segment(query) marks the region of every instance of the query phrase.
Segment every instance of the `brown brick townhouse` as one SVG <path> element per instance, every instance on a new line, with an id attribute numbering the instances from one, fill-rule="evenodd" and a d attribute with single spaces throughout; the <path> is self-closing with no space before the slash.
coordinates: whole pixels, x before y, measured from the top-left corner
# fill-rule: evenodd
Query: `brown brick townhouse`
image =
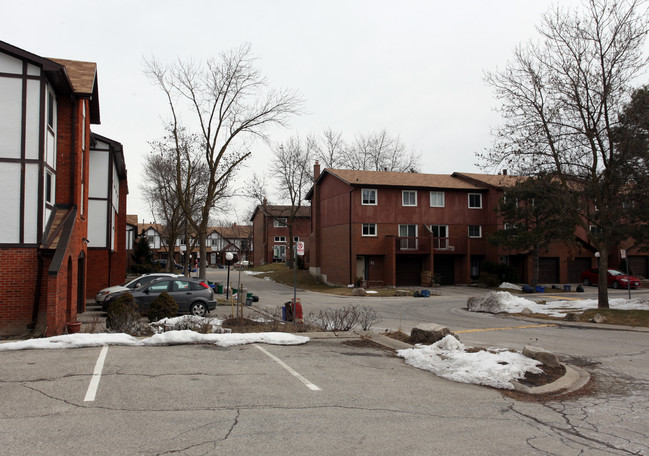
<path id="1" fill-rule="evenodd" d="M 310 272 L 330 284 L 356 284 L 360 282 L 368 286 L 402 286 L 428 284 L 432 274 L 437 275 L 442 284 L 466 284 L 479 279 L 481 265 L 484 261 L 508 263 L 517 268 L 522 282 L 531 282 L 533 257 L 527 252 L 512 252 L 493 246 L 488 241 L 489 234 L 503 227 L 495 210 L 504 187 L 515 183 L 516 176 L 461 173 L 449 175 L 325 169 L 321 174 L 317 162 L 314 168 L 314 185 L 306 198 L 311 201 Z M 540 283 L 573 283 L 578 281 L 580 272 L 596 264 L 595 250 L 588 242 L 583 229 L 576 229 L 576 243 L 566 244 L 555 243 L 540 255 Z M 647 256 L 631 251 L 630 263 L 638 275 L 647 275 Z M 619 250 L 610 260 L 611 265 L 619 264 Z"/>
<path id="2" fill-rule="evenodd" d="M 289 234 L 288 221 L 292 206 L 272 205 L 265 203 L 256 207 L 250 219 L 253 224 L 254 264 L 259 265 L 285 261 L 292 257 L 288 247 Z M 304 260 L 308 265 L 309 259 L 309 239 L 311 232 L 310 218 L 312 209 L 308 206 L 299 208 L 294 218 L 293 225 L 293 232 L 294 242 L 300 241 L 305 243 L 306 254 Z"/>
<path id="3" fill-rule="evenodd" d="M 76 315 L 85 310 L 85 299 L 101 287 L 123 282 L 126 270 L 125 242 L 126 174 L 121 144 L 91 133 L 89 126 L 100 122 L 96 63 L 44 58 L 0 41 L 0 203 L 4 211 L 0 227 L 0 335 L 21 333 L 30 327 L 51 336 L 65 332 L 66 323 L 76 320 Z"/>

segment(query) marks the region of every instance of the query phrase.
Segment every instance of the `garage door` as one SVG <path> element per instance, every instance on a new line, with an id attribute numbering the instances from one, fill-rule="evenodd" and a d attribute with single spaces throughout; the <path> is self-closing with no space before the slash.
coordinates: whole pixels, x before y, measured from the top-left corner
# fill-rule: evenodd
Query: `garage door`
<path id="1" fill-rule="evenodd" d="M 435 275 L 439 275 L 440 279 L 442 285 L 451 285 L 455 284 L 454 271 L 455 270 L 454 259 L 452 256 L 444 256 L 440 255 L 434 257 L 434 271 Z"/>
<path id="2" fill-rule="evenodd" d="M 559 283 L 559 258 L 539 258 L 539 283 L 548 284 Z"/>
<path id="3" fill-rule="evenodd" d="M 580 276 L 582 272 L 586 270 L 591 268 L 591 258 L 587 257 L 577 257 L 572 260 L 568 260 L 568 283 L 576 283 L 580 282 Z"/>
<path id="4" fill-rule="evenodd" d="M 397 256 L 396 265 L 396 286 L 416 286 L 420 285 L 422 266 L 422 256 L 403 255 Z"/>

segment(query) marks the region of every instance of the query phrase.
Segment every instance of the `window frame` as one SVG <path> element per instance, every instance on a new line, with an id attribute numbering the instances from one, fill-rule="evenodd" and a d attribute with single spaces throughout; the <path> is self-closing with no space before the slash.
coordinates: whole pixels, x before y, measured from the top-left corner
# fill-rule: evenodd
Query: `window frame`
<path id="1" fill-rule="evenodd" d="M 276 228 L 286 228 L 287 226 L 287 219 L 288 218 L 284 217 L 273 218 L 273 227 Z"/>
<path id="2" fill-rule="evenodd" d="M 378 203 L 378 191 L 377 189 L 369 188 L 362 188 L 361 191 L 361 204 L 364 205 L 376 206 Z M 364 195 L 366 191 L 368 192 L 372 192 L 374 197 L 372 203 L 370 198 L 368 198 L 366 203 L 366 201 Z"/>
<path id="3" fill-rule="evenodd" d="M 361 230 L 361 236 L 364 237 L 376 237 L 378 236 L 378 232 L 377 225 L 376 223 L 362 223 Z M 371 232 L 371 228 L 373 228 L 373 233 Z M 367 234 L 366 232 L 366 227 L 368 230 Z"/>
<path id="4" fill-rule="evenodd" d="M 418 203 L 417 198 L 417 190 L 402 190 L 402 207 L 417 207 Z M 405 197 L 408 193 L 408 195 L 414 194 L 414 204 L 410 204 L 410 203 L 406 204 Z"/>
<path id="5" fill-rule="evenodd" d="M 468 231 L 467 233 L 469 238 L 473 239 L 477 239 L 482 238 L 482 226 L 480 225 L 468 225 Z M 478 229 L 478 235 L 471 235 L 471 229 L 477 227 Z"/>
<path id="6" fill-rule="evenodd" d="M 483 202 L 482 193 L 468 193 L 468 208 L 471 209 L 482 209 L 483 207 Z M 476 195 L 479 199 L 479 206 L 472 206 L 471 203 L 471 197 Z"/>
<path id="7" fill-rule="evenodd" d="M 274 236 L 274 243 L 281 244 L 285 244 L 286 242 L 286 236 Z"/>
<path id="8" fill-rule="evenodd" d="M 443 191 L 430 191 L 430 207 L 445 207 L 445 192 Z M 441 195 L 441 205 L 435 204 L 433 204 L 433 195 Z"/>

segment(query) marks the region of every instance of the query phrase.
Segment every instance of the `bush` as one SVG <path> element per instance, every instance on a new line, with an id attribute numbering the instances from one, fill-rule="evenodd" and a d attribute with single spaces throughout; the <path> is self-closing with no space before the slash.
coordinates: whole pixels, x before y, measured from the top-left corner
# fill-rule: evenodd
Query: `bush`
<path id="1" fill-rule="evenodd" d="M 368 306 L 361 306 L 355 304 L 336 309 L 328 309 L 322 310 L 316 315 L 312 313 L 307 316 L 306 321 L 309 325 L 317 326 L 327 331 L 350 331 L 355 327 L 360 325 L 363 330 L 368 330 L 376 323 L 380 320 L 375 310 Z"/>
<path id="2" fill-rule="evenodd" d="M 125 293 L 110 304 L 108 310 L 106 320 L 106 327 L 112 332 L 119 332 L 128 334 L 134 336 L 146 335 L 150 333 L 150 329 L 141 322 L 141 317 L 137 309 L 137 306 L 134 301 L 133 295 L 129 293 Z"/>
<path id="3" fill-rule="evenodd" d="M 167 292 L 163 292 L 152 301 L 148 313 L 148 317 L 149 321 L 154 322 L 164 318 L 169 318 L 176 317 L 178 313 L 178 306 L 174 299 Z"/>
<path id="4" fill-rule="evenodd" d="M 481 272 L 480 275 L 479 282 L 486 285 L 488 287 L 497 287 L 499 286 L 501 282 L 496 274 L 488 272 Z"/>
<path id="5" fill-rule="evenodd" d="M 483 262 L 481 266 L 480 282 L 483 283 L 482 277 L 484 273 L 495 275 L 498 282 L 494 285 L 488 285 L 491 286 L 497 286 L 504 282 L 515 283 L 519 283 L 518 271 L 512 266 L 503 263 Z"/>

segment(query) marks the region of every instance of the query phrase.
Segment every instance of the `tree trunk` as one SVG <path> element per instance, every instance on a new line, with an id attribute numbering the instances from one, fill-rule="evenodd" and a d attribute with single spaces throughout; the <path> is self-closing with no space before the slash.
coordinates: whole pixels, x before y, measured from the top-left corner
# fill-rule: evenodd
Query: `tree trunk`
<path id="1" fill-rule="evenodd" d="M 600 255 L 598 267 L 598 308 L 609 308 L 608 293 L 607 273 L 608 267 L 608 246 L 604 246 L 599 251 Z"/>
<path id="2" fill-rule="evenodd" d="M 206 266 L 207 262 L 206 253 L 206 245 L 207 227 L 203 222 L 200 226 L 200 229 L 198 233 L 199 251 L 200 258 L 199 259 L 199 276 L 202 280 L 206 280 Z"/>

